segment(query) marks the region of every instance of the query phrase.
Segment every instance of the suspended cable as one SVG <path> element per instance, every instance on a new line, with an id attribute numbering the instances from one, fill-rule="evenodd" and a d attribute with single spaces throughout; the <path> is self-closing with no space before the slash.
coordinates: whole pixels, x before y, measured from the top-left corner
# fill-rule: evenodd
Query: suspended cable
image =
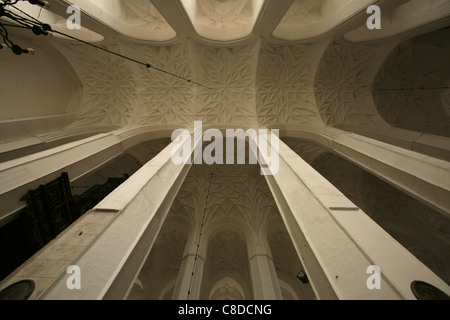
<path id="1" fill-rule="evenodd" d="M 196 251 L 194 259 L 194 261 L 189 287 L 187 295 L 187 300 L 189 300 L 192 292 L 193 281 L 199 256 L 200 245 L 204 226 L 205 220 L 206 215 L 208 207 L 209 199 L 211 188 L 212 181 L 214 174 L 211 174 L 210 177 L 208 190 L 203 214 L 200 227 L 199 233 L 197 238 Z"/>
<path id="2" fill-rule="evenodd" d="M 167 71 L 163 69 L 153 66 L 147 63 L 142 62 L 131 58 L 120 54 L 101 47 L 96 45 L 77 38 L 56 30 L 52 30 L 52 32 L 57 33 L 59 34 L 80 42 L 91 46 L 122 58 L 136 63 L 144 66 L 150 69 L 154 69 L 155 70 L 172 76 L 188 82 L 191 83 L 210 89 L 210 88 L 204 85 L 186 78 Z"/>
<path id="3" fill-rule="evenodd" d="M 112 51 L 70 35 L 57 30 L 53 30 L 49 24 L 43 23 L 14 5 L 19 1 L 17 0 L 1 0 L 0 7 L 0 17 L 6 17 L 17 23 L 18 25 L 5 24 L 0 21 L 0 36 L 3 38 L 5 45 L 0 45 L 0 49 L 3 49 L 5 46 L 10 48 L 16 55 L 30 53 L 34 54 L 34 50 L 30 48 L 28 49 L 23 49 L 19 46 L 11 41 L 7 31 L 6 26 L 11 27 L 31 29 L 34 34 L 47 36 L 55 33 L 95 48 L 146 67 L 166 74 L 184 81 L 198 85 L 208 89 L 210 88 L 200 83 L 168 71 L 129 57 Z M 38 5 L 42 8 L 46 8 L 49 6 L 47 1 L 33 0 L 28 0 L 30 4 Z M 21 16 L 5 8 L 10 6 L 17 10 L 26 16 L 26 17 Z"/>
<path id="4" fill-rule="evenodd" d="M 11 5 L 12 7 L 28 17 L 37 23 L 41 25 L 44 24 L 32 16 L 25 12 L 19 8 L 13 5 Z M 42 11 L 42 6 L 41 9 Z"/>

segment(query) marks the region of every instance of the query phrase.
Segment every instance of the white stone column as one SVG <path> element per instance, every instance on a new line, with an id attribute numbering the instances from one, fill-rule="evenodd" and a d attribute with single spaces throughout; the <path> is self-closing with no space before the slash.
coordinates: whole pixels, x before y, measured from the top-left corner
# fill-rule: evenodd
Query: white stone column
<path id="1" fill-rule="evenodd" d="M 393 127 L 388 125 L 382 126 L 371 126 L 355 124 L 336 125 L 335 127 L 348 132 L 352 132 L 378 140 L 384 142 L 426 155 L 440 159 L 450 161 L 450 138 L 446 137 L 429 134 Z"/>
<path id="2" fill-rule="evenodd" d="M 177 284 L 174 291 L 173 300 L 199 300 L 204 266 L 205 261 L 204 257 L 191 252 L 185 255 L 182 262 L 178 279 Z"/>
<path id="3" fill-rule="evenodd" d="M 191 233 L 185 249 L 179 274 L 173 296 L 173 300 L 199 300 L 202 286 L 203 274 L 204 266 L 206 258 L 206 254 L 208 245 L 204 229 L 204 222 L 201 216 L 205 209 L 205 201 L 201 201 L 195 206 L 195 210 L 198 214 L 196 224 L 198 225 L 190 230 Z M 205 200 L 208 195 L 205 195 Z"/>
<path id="4" fill-rule="evenodd" d="M 69 290 L 66 285 L 69 275 L 63 274 L 55 282 L 41 297 L 41 299 L 58 300 L 56 299 L 75 300 L 122 299 L 126 298 L 150 252 L 173 201 L 191 166 L 187 164 L 176 165 L 172 160 L 172 150 L 179 150 L 187 143 L 191 144 L 190 139 L 181 144 L 177 141 L 172 143 L 93 209 L 98 212 L 116 212 L 116 217 L 96 240 L 73 264 L 78 266 L 81 271 L 81 290 Z"/>
<path id="5" fill-rule="evenodd" d="M 97 170 L 110 161 L 121 155 L 127 150 L 142 142 L 162 138 L 170 137 L 172 131 L 166 128 L 150 127 L 131 127 L 94 136 L 20 158 L 0 163 L 0 201 L 2 205 L 0 209 L 0 227 L 16 219 L 20 211 L 26 204 L 20 200 L 28 191 L 52 181 L 60 176 L 62 172 L 67 172 L 71 182 Z M 5 151 L 0 148 L 0 152 Z"/>
<path id="6" fill-rule="evenodd" d="M 448 177 L 450 162 L 428 156 L 409 150 L 356 134 L 344 131 L 328 126 L 318 126 L 305 126 L 301 128 L 283 128 L 281 132 L 282 136 L 310 140 L 321 145 L 332 152 L 364 169 L 445 215 L 450 215 L 450 181 Z"/>
<path id="7" fill-rule="evenodd" d="M 250 270 L 253 288 L 254 300 L 281 300 L 283 299 L 278 281 L 278 279 L 273 261 L 269 251 L 262 245 L 256 245 L 253 249 L 249 248 L 249 253 L 252 252 L 249 260 Z"/>
<path id="8" fill-rule="evenodd" d="M 445 292 L 450 293 L 449 287 L 439 278 L 350 201 L 328 181 L 319 174 L 284 143 L 279 140 L 279 171 L 272 170 L 273 175 L 267 175 L 266 178 L 300 259 L 310 280 L 313 289 L 318 299 L 415 299 L 410 287 L 411 283 L 416 280 L 425 281 L 437 287 Z M 371 274 L 367 273 L 368 267 L 376 265 L 381 268 L 381 288 L 372 290 L 368 289 L 367 282 Z M 279 139 L 272 135 L 271 139 Z"/>

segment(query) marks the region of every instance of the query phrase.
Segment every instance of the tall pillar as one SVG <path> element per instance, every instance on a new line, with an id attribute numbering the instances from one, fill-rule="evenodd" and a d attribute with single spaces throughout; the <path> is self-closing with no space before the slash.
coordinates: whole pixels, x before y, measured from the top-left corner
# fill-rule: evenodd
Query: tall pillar
<path id="1" fill-rule="evenodd" d="M 274 264 L 270 253 L 264 245 L 256 245 L 251 256 L 249 258 L 250 270 L 253 288 L 254 300 L 283 300 Z"/>
<path id="2" fill-rule="evenodd" d="M 204 266 L 206 257 L 207 241 L 203 231 L 204 223 L 202 215 L 204 215 L 206 203 L 208 196 L 207 191 L 210 187 L 207 185 L 203 185 L 204 189 L 199 189 L 199 201 L 194 203 L 194 209 L 195 215 L 192 227 L 189 231 L 190 232 L 184 253 L 180 270 L 173 296 L 173 300 L 199 300 L 203 275 Z M 201 179 L 199 184 L 203 184 L 206 180 Z M 210 185 L 212 178 L 208 178 L 209 183 Z"/>
<path id="3" fill-rule="evenodd" d="M 202 256 L 198 255 L 194 252 L 195 253 L 190 252 L 184 256 L 181 267 L 178 279 L 173 296 L 173 300 L 200 300 L 200 295 L 201 285 L 205 260 Z"/>
<path id="4" fill-rule="evenodd" d="M 450 161 L 450 138 L 403 129 L 390 126 L 371 126 L 355 124 L 336 125 L 335 127 L 345 131 L 352 132 L 365 136 L 400 147 L 443 160 Z"/>
<path id="5" fill-rule="evenodd" d="M 142 142 L 162 138 L 170 137 L 172 131 L 168 129 L 157 128 L 153 127 L 130 127 L 107 133 L 98 134 L 94 136 L 62 145 L 57 147 L 9 161 L 0 163 L 0 202 L 0 227 L 5 225 L 17 218 L 25 205 L 21 198 L 29 191 L 50 182 L 59 177 L 62 172 L 67 172 L 71 182 L 97 170 L 110 161 L 121 155 L 126 151 Z M 51 145 L 51 135 L 47 134 L 46 140 Z M 0 155 L 6 151 L 3 145 L 0 149 Z M 21 145 L 16 143 L 15 148 Z"/>
<path id="6" fill-rule="evenodd" d="M 70 275 L 62 274 L 48 290 L 42 295 L 41 299 L 59 300 L 57 299 L 74 300 L 122 299 L 126 298 L 150 252 L 170 208 L 190 168 L 189 164 L 175 164 L 172 160 L 172 151 L 182 150 L 186 143 L 191 144 L 190 139 L 181 144 L 177 140 L 172 143 L 94 208 L 95 212 L 115 212 L 116 216 L 112 222 L 88 249 L 72 264 L 78 266 L 81 273 L 81 290 L 69 290 L 66 283 Z"/>
<path id="7" fill-rule="evenodd" d="M 415 299 L 410 287 L 412 282 L 418 280 L 427 282 L 448 293 L 450 292 L 447 285 L 372 220 L 285 144 L 272 134 L 271 139 L 277 139 L 279 143 L 279 170 L 269 167 L 273 175 L 267 175 L 266 178 L 300 259 L 318 299 Z M 370 289 L 368 285 L 370 267 L 375 265 L 380 268 L 380 289 Z M 270 163 L 269 159 L 263 159 L 262 163 Z"/>
<path id="8" fill-rule="evenodd" d="M 307 139 L 319 144 L 341 157 L 359 166 L 406 193 L 445 215 L 450 215 L 450 182 L 448 178 L 449 162 L 428 156 L 409 150 L 356 134 L 344 131 L 328 126 L 305 126 L 300 129 L 286 128 L 282 130 L 282 135 L 293 138 Z"/>

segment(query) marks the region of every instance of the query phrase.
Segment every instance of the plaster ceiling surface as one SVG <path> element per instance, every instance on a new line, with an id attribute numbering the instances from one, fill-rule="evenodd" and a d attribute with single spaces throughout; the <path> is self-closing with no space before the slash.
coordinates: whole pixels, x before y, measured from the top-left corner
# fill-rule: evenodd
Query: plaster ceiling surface
<path id="1" fill-rule="evenodd" d="M 194 28 L 199 35 L 208 39 L 223 41 L 234 40 L 248 36 L 253 30 L 263 4 L 265 0 L 180 0 Z"/>
<path id="2" fill-rule="evenodd" d="M 371 88 L 378 69 L 389 53 L 399 42 L 359 44 L 346 42 L 342 38 L 363 23 L 367 17 L 366 6 L 375 1 L 297 0 L 171 0 L 105 1 L 71 0 L 82 8 L 84 24 L 105 37 L 102 47 L 176 75 L 172 75 L 134 63 L 122 58 L 76 42 L 54 41 L 53 45 L 67 60 L 82 83 L 83 92 L 77 118 L 71 127 L 83 127 L 109 125 L 122 126 L 142 126 L 163 125 L 191 127 L 195 121 L 202 121 L 208 126 L 250 128 L 310 124 L 370 123 L 381 120 L 373 103 Z M 227 30 L 243 30 L 250 25 L 250 35 L 243 33 L 232 40 L 223 40 Z M 217 36 L 205 37 L 196 31 L 199 25 L 214 31 Z M 291 36 L 282 41 L 276 37 L 280 27 Z M 51 1 L 51 10 L 57 11 L 59 2 Z M 165 37 L 167 30 L 172 30 L 176 38 Z M 190 83 L 178 77 L 196 81 Z M 310 33 L 311 28 L 321 32 Z M 193 11 L 189 14 L 188 4 Z"/>
<path id="3" fill-rule="evenodd" d="M 433 21 L 437 21 L 450 15 L 450 2 L 447 0 L 412 0 L 408 1 L 405 1 L 399 6 L 381 15 L 381 25 L 390 27 L 385 27 L 378 30 L 370 30 L 363 25 L 345 35 L 345 38 L 349 41 L 355 42 L 362 41 L 367 41 L 385 38 L 401 32 L 409 31 L 421 25 L 425 25 Z M 438 29 L 449 24 L 445 23 L 434 28 Z"/>
<path id="4" fill-rule="evenodd" d="M 288 26 L 297 26 L 306 25 L 312 23 L 317 22 L 325 18 L 324 17 L 321 12 L 321 8 L 326 0 L 295 0 L 283 19 L 282 18 L 281 24 Z"/>
<path id="5" fill-rule="evenodd" d="M 147 0 L 135 0 L 131 1 L 121 0 L 122 7 L 126 13 L 127 23 L 136 27 L 145 29 L 156 30 L 164 32 L 173 33 L 172 37 L 175 36 L 175 32 L 173 30 L 158 10 L 154 7 L 152 3 Z"/>
<path id="6" fill-rule="evenodd" d="M 251 1 L 245 0 L 219 0 L 215 1 L 209 0 L 197 0 L 197 13 L 196 18 L 201 23 L 207 25 L 212 25 L 220 29 L 231 28 L 235 26 L 243 26 L 250 22 L 253 14 L 251 3 Z"/>
<path id="7" fill-rule="evenodd" d="M 71 0 L 66 3 L 79 6 L 82 10 L 88 14 L 122 35 L 126 37 L 143 40 L 152 41 L 167 41 L 176 37 L 176 33 L 157 9 L 150 1 L 146 0 L 78 0 Z"/>
<path id="8" fill-rule="evenodd" d="M 81 40 L 94 43 L 103 41 L 104 37 L 97 33 L 80 25 L 80 29 L 69 29 L 67 26 L 67 18 L 64 17 L 58 14 L 53 13 L 47 10 L 43 10 L 37 6 L 31 4 L 27 2 L 18 2 L 13 10 L 17 14 L 22 15 L 22 11 L 23 12 L 39 20 L 52 26 L 52 29 L 69 35 L 81 39 Z M 52 33 L 56 37 L 65 38 L 65 37 L 56 33 Z"/>
<path id="9" fill-rule="evenodd" d="M 278 38 L 288 40 L 299 40 L 317 37 L 323 35 L 339 25 L 343 22 L 365 9 L 376 1 L 370 0 L 294 0 L 291 6 L 274 31 L 273 35 Z"/>
<path id="10" fill-rule="evenodd" d="M 449 93 L 448 85 L 450 77 L 450 62 L 448 58 L 450 54 L 450 28 L 428 33 L 428 37 L 419 37 L 403 43 L 393 50 L 380 69 L 374 82 L 373 91 L 373 96 L 379 114 L 389 123 L 394 126 L 406 129 L 420 128 L 420 131 L 442 136 L 450 136 L 448 105 L 441 97 Z"/>

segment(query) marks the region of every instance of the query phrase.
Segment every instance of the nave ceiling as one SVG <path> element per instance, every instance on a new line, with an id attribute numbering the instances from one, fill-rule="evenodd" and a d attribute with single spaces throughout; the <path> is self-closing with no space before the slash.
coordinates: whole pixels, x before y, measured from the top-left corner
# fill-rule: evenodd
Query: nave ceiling
<path id="1" fill-rule="evenodd" d="M 83 9 L 82 19 L 83 28 L 93 30 L 105 39 L 97 45 L 199 83 L 189 82 L 126 60 L 97 49 L 68 40 L 32 38 L 30 42 L 46 48 L 46 57 L 41 57 L 40 66 L 57 61 L 58 65 L 46 76 L 57 81 L 57 88 L 41 87 L 38 99 L 20 98 L 16 110 L 4 112 L 2 120 L 19 121 L 20 113 L 33 99 L 34 111 L 29 117 L 73 116 L 68 128 L 144 126 L 164 125 L 174 127 L 192 127 L 194 121 L 203 121 L 205 126 L 242 128 L 277 127 L 330 124 L 335 125 L 358 124 L 376 126 L 391 124 L 393 115 L 384 112 L 393 102 L 406 104 L 410 102 L 397 95 L 387 98 L 375 90 L 375 102 L 372 90 L 374 79 L 386 78 L 386 68 L 383 64 L 387 58 L 394 62 L 404 57 L 403 51 L 394 49 L 404 40 L 448 24 L 448 1 L 440 1 L 421 5 L 415 1 L 396 1 L 396 6 L 388 6 L 386 1 L 351 1 L 316 0 L 274 1 L 220 0 L 200 1 L 105 1 L 73 0 Z M 414 30 L 399 30 L 396 36 L 383 40 L 350 42 L 345 36 L 354 35 L 367 19 L 366 7 L 375 2 L 388 11 L 392 24 L 396 18 L 409 22 L 421 11 L 430 10 L 429 24 L 419 23 Z M 227 32 L 252 22 L 250 34 L 235 35 L 232 40 L 221 39 Z M 445 92 L 444 99 L 436 99 L 430 121 L 445 113 Z M 449 32 L 443 31 L 441 35 L 425 45 L 447 50 L 449 45 L 441 42 Z M 403 85 L 404 73 L 390 74 L 392 89 Z M 63 7 L 60 2 L 50 1 L 52 13 L 60 14 Z M 27 56 L 12 61 L 27 66 L 31 62 Z M 419 51 L 425 44 L 410 42 L 411 51 Z M 414 124 L 422 119 L 408 119 L 413 125 L 403 125 L 409 129 L 414 128 Z M 31 72 L 34 78 L 40 71 L 39 66 L 33 66 Z M 433 82 L 440 86 L 448 80 L 440 78 Z M 419 70 L 424 77 L 433 70 Z M 24 86 L 33 86 L 37 81 L 27 81 Z M 18 101 L 5 96 L 6 103 Z M 317 33 L 307 33 L 312 27 Z M 214 35 L 213 29 L 222 33 Z M 365 38 L 361 30 L 359 37 Z M 444 53 L 438 59 L 443 61 Z"/>

